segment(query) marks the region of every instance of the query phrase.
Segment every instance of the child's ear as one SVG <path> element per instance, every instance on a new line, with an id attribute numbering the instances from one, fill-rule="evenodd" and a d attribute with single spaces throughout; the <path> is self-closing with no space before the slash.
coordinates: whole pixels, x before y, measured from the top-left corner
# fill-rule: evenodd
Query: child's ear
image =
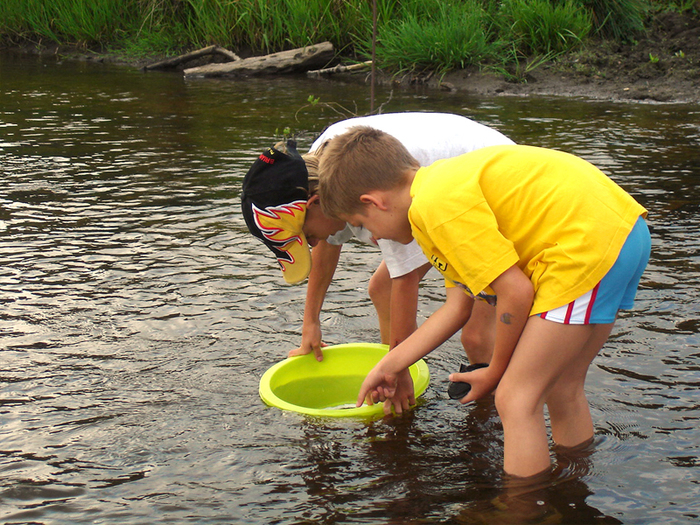
<path id="1" fill-rule="evenodd" d="M 314 194 L 314 195 L 310 197 L 307 201 L 307 206 L 310 206 L 316 204 L 320 204 L 320 198 L 318 194 Z"/>
<path id="2" fill-rule="evenodd" d="M 362 194 L 359 201 L 366 205 L 372 205 L 376 207 L 381 210 L 386 210 L 387 208 L 383 198 L 379 195 L 375 194 Z"/>

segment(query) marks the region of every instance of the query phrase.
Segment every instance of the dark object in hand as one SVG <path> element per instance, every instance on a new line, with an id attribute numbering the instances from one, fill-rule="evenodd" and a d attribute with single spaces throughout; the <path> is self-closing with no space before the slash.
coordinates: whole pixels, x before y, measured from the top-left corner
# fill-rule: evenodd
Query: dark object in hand
<path id="1" fill-rule="evenodd" d="M 466 396 L 471 391 L 471 384 L 464 382 L 450 382 L 447 392 L 449 397 L 452 399 L 459 400 Z M 483 368 L 489 365 L 485 363 L 478 363 L 468 366 L 461 363 L 459 371 L 461 373 L 470 372 L 480 368 Z"/>

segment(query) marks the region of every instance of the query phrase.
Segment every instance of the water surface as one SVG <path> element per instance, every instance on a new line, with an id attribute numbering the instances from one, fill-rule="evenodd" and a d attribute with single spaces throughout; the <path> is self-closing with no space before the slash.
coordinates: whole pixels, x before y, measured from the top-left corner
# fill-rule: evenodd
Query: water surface
<path id="1" fill-rule="evenodd" d="M 456 112 L 495 127 L 518 142 L 566 150 L 594 162 L 648 208 L 654 250 L 633 311 L 624 313 L 589 374 L 588 388 L 597 435 L 593 449 L 579 455 L 558 455 L 555 480 L 516 496 L 504 491 L 501 426 L 490 401 L 464 406 L 446 399 L 447 375 L 465 359 L 456 338 L 427 357 L 433 381 L 411 415 L 376 422 L 314 419 L 264 406 L 257 394 L 261 374 L 299 343 L 305 288 L 285 286 L 267 249 L 247 233 L 239 208 L 240 182 L 255 155 L 290 128 L 304 150 L 326 125 L 342 117 L 329 104 L 363 114 L 369 110 L 367 86 L 305 79 L 183 80 L 180 74 L 142 73 L 125 67 L 0 54 L 0 519 L 7 523 L 282 523 L 676 523 L 695 522 L 700 515 L 700 406 L 700 289 L 700 161 L 700 107 L 677 105 L 640 105 L 553 98 L 484 98 L 425 91 L 376 91 L 384 112 L 412 110 Z M 322 317 L 326 342 L 378 341 L 372 306 L 366 294 L 367 279 L 380 260 L 378 252 L 352 243 L 346 247 Z M 444 299 L 440 280 L 434 275 L 422 288 L 420 312 L 423 319 Z M 309 94 L 328 104 L 308 106 Z"/>

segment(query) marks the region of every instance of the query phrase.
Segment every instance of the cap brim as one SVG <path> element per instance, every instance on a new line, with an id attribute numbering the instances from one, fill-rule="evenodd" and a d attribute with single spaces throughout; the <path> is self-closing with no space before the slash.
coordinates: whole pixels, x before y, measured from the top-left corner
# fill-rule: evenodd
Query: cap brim
<path id="1" fill-rule="evenodd" d="M 299 234 L 298 240 L 292 241 L 282 249 L 290 258 L 284 259 L 277 258 L 283 270 L 282 271 L 285 282 L 289 284 L 296 284 L 307 278 L 311 270 L 311 255 L 310 248 L 304 234 Z"/>

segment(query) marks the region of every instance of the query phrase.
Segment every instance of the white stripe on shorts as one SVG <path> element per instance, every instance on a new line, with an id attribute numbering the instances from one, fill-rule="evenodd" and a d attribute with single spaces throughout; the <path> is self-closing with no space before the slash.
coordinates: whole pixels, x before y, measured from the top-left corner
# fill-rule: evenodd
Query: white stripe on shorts
<path id="1" fill-rule="evenodd" d="M 541 318 L 564 324 L 590 324 L 590 318 L 595 302 L 599 286 L 599 283 L 590 291 L 584 294 L 571 303 L 555 309 L 540 314 Z"/>

